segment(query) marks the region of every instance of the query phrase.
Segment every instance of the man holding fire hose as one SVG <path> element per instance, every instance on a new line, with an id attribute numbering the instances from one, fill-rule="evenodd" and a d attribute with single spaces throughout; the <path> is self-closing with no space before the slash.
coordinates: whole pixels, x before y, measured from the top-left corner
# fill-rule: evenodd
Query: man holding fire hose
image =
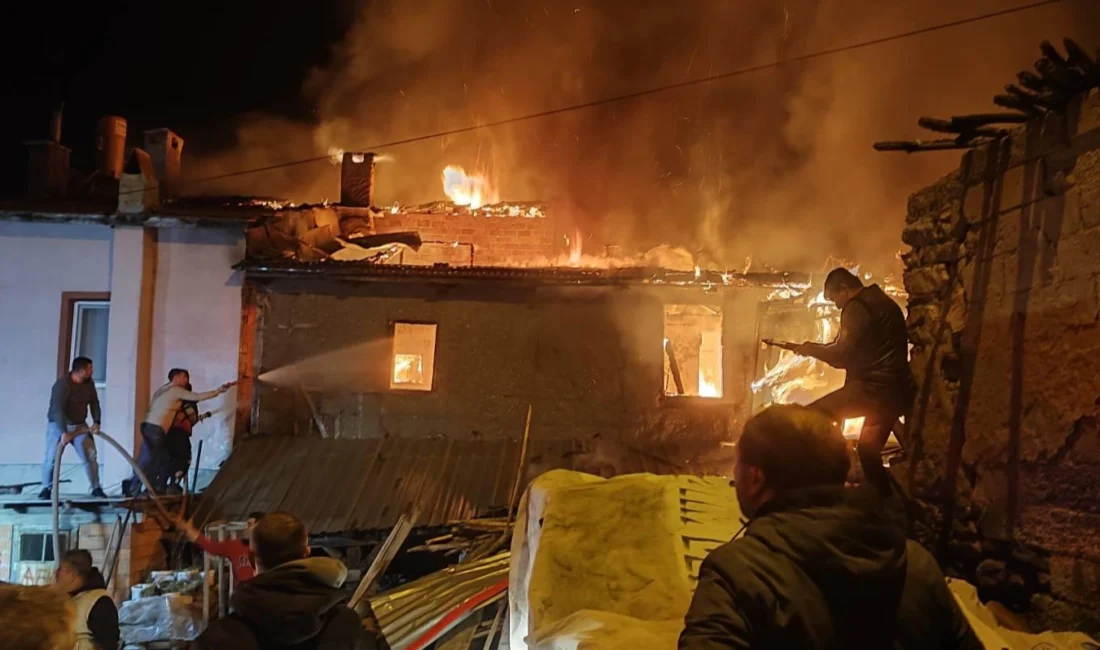
<path id="1" fill-rule="evenodd" d="M 237 382 L 228 382 L 213 390 L 197 394 L 186 388 L 190 382 L 189 371 L 179 368 L 173 368 L 168 375 L 169 382 L 156 391 L 152 398 L 150 407 L 140 430 L 144 442 L 137 462 L 142 471 L 151 482 L 157 493 L 164 493 L 169 477 L 161 473 L 168 468 L 164 458 L 166 444 L 167 432 L 184 402 L 199 402 L 211 399 L 227 392 Z M 136 474 L 124 484 L 124 493 L 128 496 L 136 496 L 141 492 L 142 485 Z"/>
<path id="2" fill-rule="evenodd" d="M 881 452 L 896 421 L 909 412 L 916 393 L 916 386 L 908 364 L 908 342 L 905 316 L 899 306 L 877 285 L 864 286 L 858 277 L 844 268 L 835 268 L 825 279 L 824 297 L 841 310 L 841 324 L 836 340 L 826 344 L 806 342 L 800 344 L 765 340 L 767 344 L 781 347 L 800 355 L 813 357 L 847 372 L 844 386 L 809 405 L 825 412 L 838 420 L 865 417 L 858 445 L 860 462 L 867 481 L 881 487 L 889 478 L 882 464 Z"/>

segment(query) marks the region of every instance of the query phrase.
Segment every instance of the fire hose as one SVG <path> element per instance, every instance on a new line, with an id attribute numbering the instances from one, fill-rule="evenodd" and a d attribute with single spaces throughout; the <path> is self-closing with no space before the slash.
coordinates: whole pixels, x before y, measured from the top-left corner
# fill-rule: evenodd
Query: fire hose
<path id="1" fill-rule="evenodd" d="M 59 508 L 60 502 L 59 493 L 61 460 L 64 449 L 69 443 L 64 438 L 59 442 L 55 456 L 51 496 L 52 500 L 53 528 L 53 546 L 55 563 L 59 564 L 61 560 Z M 98 436 L 107 442 L 119 452 L 131 465 L 136 475 L 144 485 L 152 499 L 154 505 L 162 516 L 168 521 L 172 521 L 173 517 L 164 507 L 150 482 L 132 456 L 110 436 L 104 432 L 87 430 L 79 433 Z"/>

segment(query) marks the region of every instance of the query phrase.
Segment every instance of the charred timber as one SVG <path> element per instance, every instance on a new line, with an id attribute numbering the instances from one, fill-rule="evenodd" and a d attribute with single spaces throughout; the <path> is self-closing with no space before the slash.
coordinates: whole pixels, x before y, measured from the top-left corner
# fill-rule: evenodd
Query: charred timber
<path id="1" fill-rule="evenodd" d="M 1015 95 L 1004 94 L 994 96 L 993 102 L 998 106 L 1019 111 L 1030 116 L 1037 117 L 1043 114 L 1048 109 L 1041 105 Z"/>
<path id="2" fill-rule="evenodd" d="M 677 395 L 685 395 L 685 390 L 678 362 L 671 342 L 666 339 L 664 346 L 667 358 L 669 362 L 669 368 L 672 375 L 677 392 Z"/>
<path id="3" fill-rule="evenodd" d="M 1034 67 L 1040 74 L 1045 85 L 1059 93 L 1067 95 L 1077 92 L 1085 87 L 1084 80 L 1080 74 L 1047 58 L 1043 58 L 1036 61 Z"/>
<path id="4" fill-rule="evenodd" d="M 1049 60 L 1056 65 L 1063 68 L 1068 67 L 1068 62 L 1062 57 L 1060 52 L 1047 40 L 1043 40 L 1040 44 L 1040 50 L 1045 58 Z"/>
<path id="5" fill-rule="evenodd" d="M 1064 43 L 1068 56 L 1068 64 L 1082 73 L 1082 74 L 1091 85 L 1100 85 L 1100 67 L 1094 59 L 1078 44 L 1070 38 L 1065 38 Z"/>
<path id="6" fill-rule="evenodd" d="M 981 136 L 990 137 L 995 137 L 1005 134 L 1007 130 L 979 126 L 959 118 L 952 118 L 947 120 L 927 117 L 920 117 L 917 124 L 927 130 L 938 132 L 959 134 L 966 140 Z"/>
<path id="7" fill-rule="evenodd" d="M 1036 115 L 1040 115 L 1054 106 L 1039 95 L 1020 88 L 1013 84 L 1009 84 L 1004 87 L 1007 95 L 1018 101 L 1014 106 L 1018 106 L 1017 110 L 1023 110 L 1026 112 L 1032 112 Z"/>
<path id="8" fill-rule="evenodd" d="M 1001 112 L 997 113 L 987 113 L 956 116 L 951 118 L 952 123 L 974 126 L 983 126 L 991 124 L 1003 124 L 1001 123 L 1016 124 L 1025 123 L 1030 119 L 1028 116 L 1017 113 L 1012 113 Z"/>
<path id="9" fill-rule="evenodd" d="M 882 141 L 874 143 L 873 148 L 878 151 L 903 151 L 907 153 L 912 153 L 925 151 L 954 150 L 974 148 L 990 141 L 986 139 L 968 140 L 956 138 L 958 139 L 946 139 L 927 141 L 916 140 L 912 141 Z"/>
<path id="10" fill-rule="evenodd" d="M 1022 87 L 1037 93 L 1041 93 L 1046 89 L 1046 85 L 1041 77 L 1029 71 L 1020 71 L 1017 75 L 1017 79 Z"/>

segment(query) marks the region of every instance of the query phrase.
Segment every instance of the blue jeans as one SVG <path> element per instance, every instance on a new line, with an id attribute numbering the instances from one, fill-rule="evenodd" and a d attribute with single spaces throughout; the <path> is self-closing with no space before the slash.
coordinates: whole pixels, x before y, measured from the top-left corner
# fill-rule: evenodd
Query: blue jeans
<path id="1" fill-rule="evenodd" d="M 58 444 L 62 437 L 63 433 L 73 431 L 84 425 L 62 425 L 51 421 L 47 423 L 45 460 L 42 467 L 41 480 L 43 486 L 52 488 L 55 458 Z M 90 489 L 94 490 L 100 488 L 98 465 L 98 456 L 92 434 L 85 433 L 76 437 L 73 442 L 73 446 L 78 456 L 83 463 L 89 480 Z"/>
<path id="2" fill-rule="evenodd" d="M 168 475 L 163 473 L 165 466 L 164 456 L 166 451 L 166 433 L 162 427 L 148 423 L 142 423 L 140 429 L 143 442 L 137 461 L 141 470 L 152 484 L 157 493 L 161 494 L 166 490 Z M 139 493 L 142 485 L 135 472 L 132 477 L 130 489 L 133 495 Z"/>

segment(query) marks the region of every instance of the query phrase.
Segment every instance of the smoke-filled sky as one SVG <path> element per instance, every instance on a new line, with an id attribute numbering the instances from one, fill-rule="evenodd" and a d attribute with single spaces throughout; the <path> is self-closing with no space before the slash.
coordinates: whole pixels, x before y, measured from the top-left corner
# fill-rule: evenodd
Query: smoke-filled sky
<path id="1" fill-rule="evenodd" d="M 734 266 L 749 256 L 777 267 L 817 268 L 829 254 L 876 265 L 889 264 L 899 247 L 907 195 L 955 167 L 959 154 L 881 154 L 870 149 L 873 140 L 923 136 L 915 127 L 917 117 L 991 110 L 991 97 L 1036 58 L 1038 41 L 1069 36 L 1100 45 L 1100 11 L 1094 2 L 1069 1 L 1057 5 L 659 95 L 387 150 L 394 160 L 378 168 L 378 202 L 417 202 L 441 198 L 440 171 L 449 162 L 484 171 L 496 180 L 502 199 L 550 199 L 580 225 L 591 245 L 619 242 L 632 249 L 670 242 Z M 210 174 L 316 155 L 334 147 L 354 149 L 398 139 L 526 114 L 836 47 L 1022 4 L 1011 0 L 783 0 L 691 0 L 682 4 L 661 0 L 473 0 L 365 1 L 329 65 L 311 71 L 301 91 L 316 110 L 317 125 L 292 124 L 259 111 L 239 120 L 238 146 L 224 155 L 202 161 L 199 173 Z M 232 181 L 232 189 L 309 200 L 338 197 L 337 172 L 325 162 Z"/>
<path id="2" fill-rule="evenodd" d="M 413 203 L 443 198 L 439 173 L 449 163 L 490 174 L 504 200 L 552 200 L 556 217 L 578 222 L 591 251 L 611 242 L 631 251 L 663 243 L 682 246 L 719 265 L 742 266 L 747 256 L 774 267 L 817 270 L 830 254 L 885 269 L 899 249 L 907 195 L 956 167 L 960 153 L 880 154 L 870 148 L 874 140 L 929 137 L 915 126 L 916 118 L 993 110 L 991 97 L 1038 57 L 1038 41 L 1069 36 L 1092 48 L 1100 47 L 1100 2 L 1066 0 L 1055 5 L 666 93 L 442 139 L 378 150 L 393 156 L 379 167 L 376 203 Z M 205 176 L 322 155 L 331 148 L 372 149 L 380 143 L 531 113 L 761 64 L 1025 4 L 1027 0 L 523 0 L 344 0 L 326 14 L 345 21 L 329 44 L 305 27 L 272 34 L 270 59 L 287 70 L 282 99 L 223 109 L 215 97 L 193 98 L 222 138 L 186 132 L 185 177 Z M 192 191 L 273 195 L 304 202 L 338 198 L 338 169 L 325 161 L 192 186 Z M 326 52 L 307 73 L 285 62 L 299 38 Z M 204 75 L 229 74 L 208 60 Z M 264 29 L 280 18 L 267 14 Z M 284 21 L 302 20 L 288 11 Z"/>

